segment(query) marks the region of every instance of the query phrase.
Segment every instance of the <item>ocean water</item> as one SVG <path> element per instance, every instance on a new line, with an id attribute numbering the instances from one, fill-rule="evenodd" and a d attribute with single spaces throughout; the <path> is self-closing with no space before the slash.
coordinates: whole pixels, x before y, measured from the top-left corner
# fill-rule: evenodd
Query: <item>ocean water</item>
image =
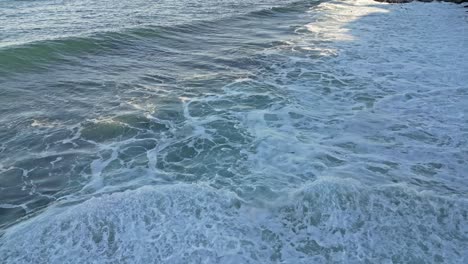
<path id="1" fill-rule="evenodd" d="M 158 0 L 40 0 L 32 1 L 0 1 L 0 263 L 468 263 L 468 16 L 462 6 L 446 3 L 383 4 L 367 0 L 322 1 L 266 0 Z"/>

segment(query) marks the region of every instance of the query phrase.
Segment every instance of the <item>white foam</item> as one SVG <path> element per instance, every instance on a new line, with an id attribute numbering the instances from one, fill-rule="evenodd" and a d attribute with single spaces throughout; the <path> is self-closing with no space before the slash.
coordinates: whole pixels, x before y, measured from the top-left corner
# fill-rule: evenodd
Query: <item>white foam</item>
<path id="1" fill-rule="evenodd" d="M 225 86 L 220 94 L 205 94 L 195 98 L 181 97 L 185 122 L 171 132 L 178 133 L 174 138 L 163 138 L 162 143 L 146 151 L 147 170 L 122 168 L 111 170 L 112 180 L 119 182 L 116 187 L 103 190 L 104 172 L 116 158 L 116 150 L 139 139 L 133 138 L 102 144 L 95 142 L 97 152 L 104 154 L 91 163 L 89 185 L 103 195 L 75 206 L 51 208 L 43 214 L 8 229 L 0 240 L 0 260 L 6 263 L 113 263 L 117 262 L 142 263 L 201 263 L 303 263 L 346 262 L 356 263 L 425 262 L 463 263 L 468 258 L 466 176 L 466 111 L 467 25 L 465 11 L 456 5 L 441 3 L 412 3 L 402 6 L 359 0 L 322 3 L 310 12 L 310 20 L 292 41 L 264 51 L 269 69 L 255 78 L 243 78 Z M 197 185 L 179 184 L 162 187 L 148 187 L 107 195 L 103 194 L 137 186 L 130 177 L 135 174 L 174 177 L 169 168 L 159 169 L 156 162 L 167 157 L 170 148 L 176 152 L 182 142 L 192 148 L 196 139 L 212 140 L 226 138 L 223 148 L 239 148 L 238 156 L 229 156 L 191 159 L 197 175 L 180 174 L 206 181 L 220 189 Z M 224 185 L 216 184 L 216 171 L 205 168 L 203 163 L 219 163 L 238 176 Z M 216 111 L 200 118 L 190 111 L 194 103 L 208 103 Z M 152 114 L 153 106 L 131 104 L 136 108 Z M 210 128 L 217 120 L 233 126 Z M 81 137 L 79 128 L 73 138 Z M 187 163 L 175 161 L 180 167 Z"/>
<path id="2" fill-rule="evenodd" d="M 0 260 L 4 263 L 106 263 L 110 262 L 139 263 L 262 263 L 361 262 L 408 262 L 412 261 L 462 263 L 462 259 L 468 256 L 466 248 L 466 215 L 467 201 L 434 196 L 430 193 L 418 193 L 403 186 L 385 186 L 378 189 L 366 189 L 357 182 L 338 179 L 328 179 L 314 182 L 290 193 L 290 197 L 284 197 L 266 207 L 248 205 L 232 193 L 197 185 L 177 185 L 158 187 L 144 187 L 137 190 L 103 196 L 66 209 L 53 209 L 31 221 L 25 222 L 10 229 L 0 240 Z"/>
<path id="3" fill-rule="evenodd" d="M 273 186 L 292 186 L 319 177 L 336 176 L 351 177 L 370 184 L 395 181 L 411 182 L 424 188 L 437 188 L 442 192 L 466 192 L 465 162 L 460 158 L 466 155 L 460 146 L 467 146 L 464 120 L 468 111 L 466 104 L 467 97 L 468 63 L 467 57 L 468 51 L 467 17 L 462 7 L 448 3 L 413 3 L 402 5 L 392 5 L 368 0 L 323 2 L 310 10 L 310 23 L 297 31 L 301 36 L 288 44 L 293 56 L 287 58 L 267 77 L 270 82 L 278 80 L 284 84 L 281 88 L 287 95 L 288 103 L 280 102 L 267 109 L 253 110 L 243 116 L 244 124 L 254 137 L 256 148 L 249 156 L 250 166 L 255 175 L 263 175 L 271 180 L 277 177 L 279 182 Z M 265 52 L 289 55 L 283 46 Z M 297 50 L 312 51 L 311 57 L 298 55 Z"/>

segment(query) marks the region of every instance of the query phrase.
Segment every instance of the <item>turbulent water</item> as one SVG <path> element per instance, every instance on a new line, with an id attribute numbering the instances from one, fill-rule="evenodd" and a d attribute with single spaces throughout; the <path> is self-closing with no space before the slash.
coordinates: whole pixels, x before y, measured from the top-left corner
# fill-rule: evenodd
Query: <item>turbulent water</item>
<path id="1" fill-rule="evenodd" d="M 0 263 L 468 263 L 468 16 L 460 5 L 444 3 L 413 3 L 405 5 L 388 5 L 365 0 L 326 1 L 216 0 L 148 0 L 0 1 Z"/>

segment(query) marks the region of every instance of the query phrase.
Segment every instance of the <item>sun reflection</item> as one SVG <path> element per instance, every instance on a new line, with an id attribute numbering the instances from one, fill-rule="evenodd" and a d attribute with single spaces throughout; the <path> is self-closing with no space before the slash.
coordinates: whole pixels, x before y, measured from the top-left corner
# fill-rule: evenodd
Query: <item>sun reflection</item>
<path id="1" fill-rule="evenodd" d="M 350 5 L 348 0 L 347 3 L 340 1 L 333 1 L 320 4 L 312 10 L 308 11 L 316 14 L 320 14 L 315 21 L 305 26 L 308 32 L 314 34 L 316 38 L 325 41 L 351 41 L 355 40 L 354 36 L 350 33 L 351 29 L 349 25 L 353 22 L 363 17 L 378 13 L 388 13 L 389 11 L 380 7 L 387 4 L 381 3 L 377 3 L 371 0 L 356 0 Z"/>

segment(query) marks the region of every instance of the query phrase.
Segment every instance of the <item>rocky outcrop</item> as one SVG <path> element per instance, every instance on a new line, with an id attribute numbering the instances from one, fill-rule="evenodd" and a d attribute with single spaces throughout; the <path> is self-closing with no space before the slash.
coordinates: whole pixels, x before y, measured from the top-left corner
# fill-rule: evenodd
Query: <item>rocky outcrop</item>
<path id="1" fill-rule="evenodd" d="M 378 2 L 395 3 L 408 3 L 413 1 L 428 2 L 433 2 L 433 0 L 374 0 Z M 442 0 L 440 1 L 446 2 L 450 2 L 460 4 L 468 2 L 468 0 Z M 467 7 L 466 5 L 465 7 Z"/>

